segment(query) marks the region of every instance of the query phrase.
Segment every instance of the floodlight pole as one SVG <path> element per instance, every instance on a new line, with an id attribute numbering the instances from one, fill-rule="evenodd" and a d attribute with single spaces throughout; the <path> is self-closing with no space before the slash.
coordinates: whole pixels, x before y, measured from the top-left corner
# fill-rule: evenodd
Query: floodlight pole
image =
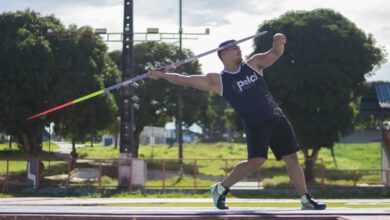
<path id="1" fill-rule="evenodd" d="M 120 138 L 120 154 L 125 153 L 130 154 L 130 158 L 134 156 L 134 132 L 135 128 L 134 115 L 134 108 L 131 99 L 134 94 L 134 91 L 131 85 L 122 87 L 121 92 L 121 99 L 120 109 L 121 113 Z M 122 81 L 124 81 L 134 77 L 134 69 L 133 46 L 133 34 L 134 30 L 133 25 L 133 0 L 124 0 L 124 25 L 123 34 L 122 63 Z"/>
<path id="2" fill-rule="evenodd" d="M 177 137 L 178 145 L 179 163 L 180 169 L 179 171 L 181 175 L 184 173 L 183 156 L 183 133 L 182 128 L 183 108 L 183 87 L 179 85 L 178 90 L 178 112 L 176 121 Z M 179 57 L 180 55 L 179 60 L 183 59 L 182 44 L 182 35 L 183 31 L 182 26 L 182 0 L 179 0 Z"/>

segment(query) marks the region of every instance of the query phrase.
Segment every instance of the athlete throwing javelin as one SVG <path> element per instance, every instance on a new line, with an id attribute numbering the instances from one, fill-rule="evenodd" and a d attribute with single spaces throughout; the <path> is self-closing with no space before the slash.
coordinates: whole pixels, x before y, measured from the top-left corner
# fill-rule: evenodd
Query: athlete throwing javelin
<path id="1" fill-rule="evenodd" d="M 291 181 L 294 185 L 301 199 L 301 209 L 318 210 L 326 209 L 326 205 L 315 200 L 308 192 L 304 176 L 303 171 L 298 161 L 297 152 L 299 150 L 295 135 L 291 125 L 273 98 L 267 86 L 263 77 L 263 70 L 273 64 L 282 56 L 286 42 L 286 38 L 283 34 L 279 33 L 273 36 L 273 44 L 271 49 L 263 53 L 255 54 L 245 61 L 243 60 L 241 51 L 239 45 L 234 45 L 225 49 L 218 51 L 218 56 L 223 64 L 224 68 L 221 73 L 212 73 L 197 75 L 182 75 L 175 73 L 170 73 L 156 69 L 149 72 L 150 78 L 155 79 L 164 79 L 173 84 L 188 86 L 205 91 L 211 91 L 220 95 L 227 100 L 243 119 L 246 136 L 248 155 L 248 159 L 237 164 L 227 178 L 222 181 L 211 186 L 210 191 L 215 206 L 219 209 L 228 209 L 225 203 L 226 197 L 230 187 L 245 177 L 260 168 L 267 158 L 268 148 L 270 147 L 277 160 L 283 159 L 286 163 L 287 171 Z M 220 44 L 220 47 L 230 44 L 235 40 L 230 40 Z"/>

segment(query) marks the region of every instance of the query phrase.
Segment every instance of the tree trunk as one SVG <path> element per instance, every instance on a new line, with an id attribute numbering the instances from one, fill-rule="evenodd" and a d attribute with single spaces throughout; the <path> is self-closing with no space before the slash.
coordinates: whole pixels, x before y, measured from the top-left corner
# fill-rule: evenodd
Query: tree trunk
<path id="1" fill-rule="evenodd" d="M 76 165 L 77 158 L 78 156 L 76 150 L 76 143 L 75 139 L 72 138 L 71 143 L 72 141 L 72 152 L 70 153 L 71 155 L 71 162 L 70 164 L 71 170 L 75 169 Z"/>
<path id="2" fill-rule="evenodd" d="M 32 156 L 37 156 L 37 155 L 42 149 L 42 129 L 38 127 L 34 127 L 34 128 L 23 130 L 18 131 L 17 136 L 17 137 L 19 141 L 22 146 L 22 150 Z"/>
<path id="3" fill-rule="evenodd" d="M 132 155 L 133 158 L 138 158 L 138 154 L 139 146 L 140 135 L 143 129 L 143 127 L 138 127 L 135 129 L 134 136 L 134 143 Z"/>
<path id="4" fill-rule="evenodd" d="M 314 183 L 315 181 L 315 173 L 314 171 L 315 165 L 320 148 L 315 148 L 311 151 L 313 152 L 309 155 L 309 151 L 308 149 L 304 149 L 303 152 L 305 157 L 305 161 L 304 172 L 306 183 Z"/>
<path id="5" fill-rule="evenodd" d="M 78 157 L 78 155 L 76 149 L 76 143 L 75 139 L 72 138 L 71 143 L 72 141 L 72 150 L 71 155 L 73 160 L 74 159 Z"/>
<path id="6" fill-rule="evenodd" d="M 13 149 L 12 148 L 12 137 L 13 136 L 9 135 L 9 150 Z"/>
<path id="7" fill-rule="evenodd" d="M 114 141 L 114 149 L 117 149 L 118 145 L 118 134 L 119 136 L 118 132 L 115 132 L 114 136 L 115 134 Z"/>

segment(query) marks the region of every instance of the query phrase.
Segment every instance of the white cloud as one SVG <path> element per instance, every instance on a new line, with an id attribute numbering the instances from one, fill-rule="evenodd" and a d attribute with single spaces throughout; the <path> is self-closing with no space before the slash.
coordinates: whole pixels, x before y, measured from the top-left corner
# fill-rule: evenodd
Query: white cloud
<path id="1" fill-rule="evenodd" d="M 390 63 L 385 63 L 387 64 L 382 65 L 381 69 L 380 69 L 376 72 L 374 73 L 376 74 L 370 77 L 366 79 L 369 81 L 390 81 L 390 76 L 389 78 L 390 70 Z"/>

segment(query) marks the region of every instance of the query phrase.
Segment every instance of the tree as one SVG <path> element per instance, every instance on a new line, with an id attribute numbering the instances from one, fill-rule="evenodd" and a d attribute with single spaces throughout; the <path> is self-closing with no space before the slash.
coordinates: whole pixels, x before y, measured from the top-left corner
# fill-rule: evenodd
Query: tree
<path id="1" fill-rule="evenodd" d="M 44 126 L 54 121 L 59 127 L 67 114 L 73 114 L 87 110 L 80 107 L 72 107 L 64 111 L 58 112 L 32 120 L 26 120 L 26 118 L 51 107 L 59 105 L 96 90 L 103 89 L 104 74 L 109 73 L 109 69 L 116 66 L 108 64 L 105 45 L 91 34 L 91 29 L 85 28 L 78 30 L 74 25 L 67 29 L 54 16 L 42 16 L 38 13 L 27 10 L 23 12 L 5 13 L 0 15 L 0 42 L 1 46 L 0 57 L 0 95 L 0 122 L 8 133 L 16 136 L 22 149 L 31 155 L 35 155 L 40 151 Z M 110 96 L 106 96 L 88 105 L 92 106 L 100 102 L 110 103 Z M 99 104 L 99 109 L 93 109 L 98 114 L 106 114 L 108 108 L 112 108 L 112 105 L 101 109 Z M 89 111 L 88 116 L 94 116 Z"/>
<path id="2" fill-rule="evenodd" d="M 256 47 L 254 53 L 265 51 L 272 43 L 272 35 L 278 32 L 284 33 L 288 39 L 283 57 L 270 68 L 265 70 L 265 76 L 271 91 L 285 113 L 292 122 L 301 148 L 305 157 L 305 174 L 308 182 L 314 181 L 314 166 L 319 150 L 323 147 L 331 148 L 341 135 L 345 135 L 352 130 L 353 126 L 354 113 L 352 104 L 357 102 L 357 98 L 361 96 L 364 86 L 365 76 L 370 75 L 374 69 L 384 62 L 384 50 L 375 45 L 373 35 L 367 35 L 353 23 L 339 13 L 326 9 L 319 9 L 311 11 L 297 11 L 289 12 L 276 19 L 267 21 L 260 27 L 259 31 L 267 30 L 271 32 L 266 36 L 255 40 Z"/>
<path id="3" fill-rule="evenodd" d="M 23 150 L 34 155 L 40 150 L 41 136 L 45 120 L 37 120 L 27 121 L 26 118 L 43 109 L 47 101 L 46 97 L 49 92 L 50 86 L 48 82 L 50 79 L 50 66 L 53 61 L 52 53 L 53 53 L 49 40 L 45 36 L 48 29 L 59 30 L 63 31 L 64 28 L 57 19 L 51 16 L 42 17 L 37 13 L 29 11 L 24 12 L 6 13 L 0 15 L 0 42 L 1 46 L 0 57 L 0 95 L 0 121 L 8 133 L 16 136 Z"/>
<path id="4" fill-rule="evenodd" d="M 57 50 L 65 52 L 64 54 L 59 54 L 58 60 L 64 60 L 53 67 L 53 72 L 59 72 L 64 68 L 67 72 L 66 78 L 62 77 L 53 83 L 58 86 L 67 86 L 66 91 L 72 91 L 72 99 L 67 95 L 62 95 L 63 91 L 59 91 L 58 97 L 70 100 L 101 89 L 110 84 L 119 76 L 119 72 L 114 62 L 112 62 L 107 52 L 107 48 L 103 41 L 93 33 L 92 27 L 82 27 L 78 30 L 77 27 L 71 27 L 72 31 L 72 35 L 65 39 L 59 39 L 62 41 L 69 41 L 69 43 L 62 42 Z M 72 140 L 73 148 L 73 153 L 75 153 L 75 143 L 78 141 L 85 141 L 88 136 L 91 139 L 99 134 L 99 131 L 108 130 L 116 120 L 117 107 L 111 92 L 88 101 L 53 114 L 54 120 L 56 124 L 56 132 Z"/>
<path id="5" fill-rule="evenodd" d="M 177 102 L 178 86 L 169 83 L 163 80 L 154 81 L 147 79 L 140 82 L 140 86 L 135 90 L 135 94 L 140 98 L 139 102 L 140 109 L 135 111 L 135 121 L 136 125 L 135 134 L 135 148 L 136 154 L 133 156 L 138 157 L 138 149 L 139 137 L 144 127 L 148 125 L 162 126 L 167 122 L 172 120 L 175 116 L 177 111 Z M 134 49 L 135 73 L 139 74 L 144 73 L 150 68 L 155 67 L 160 67 L 175 62 L 179 59 L 179 48 L 175 45 L 162 42 L 148 42 L 135 45 Z M 202 125 L 206 117 L 207 99 L 207 93 L 190 88 L 184 88 L 183 95 L 184 104 L 183 115 L 183 122 L 188 126 L 195 123 Z M 196 62 L 186 64 L 182 67 L 180 72 L 191 74 L 200 74 L 200 64 Z M 190 57 L 194 55 L 189 50 L 183 49 L 184 57 Z M 121 60 L 117 60 L 116 63 L 121 67 Z M 121 57 L 116 54 L 118 59 Z M 111 54 L 112 58 L 115 54 Z"/>

